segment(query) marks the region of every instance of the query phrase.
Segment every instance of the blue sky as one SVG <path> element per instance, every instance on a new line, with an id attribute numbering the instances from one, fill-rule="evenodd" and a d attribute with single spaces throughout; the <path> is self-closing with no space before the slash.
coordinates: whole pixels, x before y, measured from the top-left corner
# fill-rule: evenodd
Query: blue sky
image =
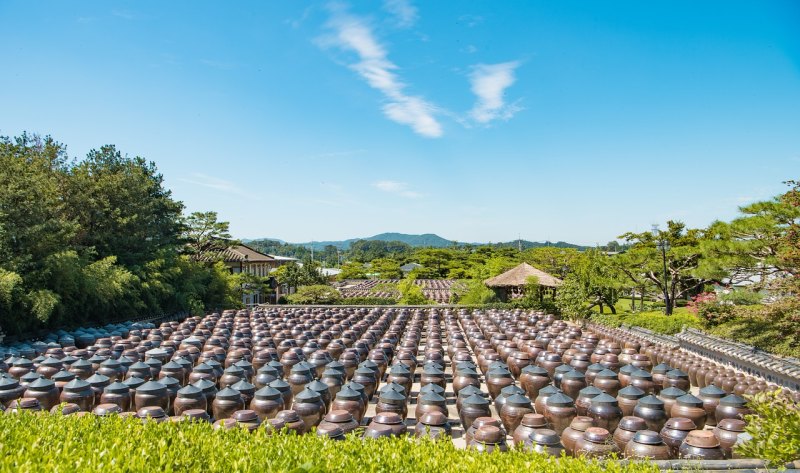
<path id="1" fill-rule="evenodd" d="M 618 2 L 537 1 L 203 2 L 80 2 L 0 1 L 0 135 L 15 135 L 27 131 L 54 135 L 77 158 L 106 143 L 156 162 L 171 190 L 191 210 L 217 210 L 238 238 L 273 237 L 294 241 L 343 239 L 391 231 L 411 233 L 431 232 L 459 241 L 560 240 L 586 244 L 603 243 L 628 230 L 648 230 L 651 224 L 677 218 L 694 227 L 735 216 L 738 205 L 781 193 L 782 181 L 800 176 L 800 4 L 794 1 Z"/>

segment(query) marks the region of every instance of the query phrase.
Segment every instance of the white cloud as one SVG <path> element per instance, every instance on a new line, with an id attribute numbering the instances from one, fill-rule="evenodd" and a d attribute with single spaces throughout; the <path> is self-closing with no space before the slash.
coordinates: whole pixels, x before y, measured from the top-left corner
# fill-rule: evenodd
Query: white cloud
<path id="1" fill-rule="evenodd" d="M 388 53 L 382 44 L 376 39 L 370 26 L 362 19 L 348 14 L 339 7 L 333 6 L 333 16 L 327 26 L 333 30 L 333 34 L 322 39 L 322 46 L 334 46 L 342 50 L 354 52 L 358 57 L 358 62 L 348 66 L 363 78 L 369 86 L 381 92 L 386 101 L 382 108 L 384 115 L 391 120 L 409 126 L 420 135 L 433 138 L 442 136 L 443 132 L 441 125 L 434 116 L 438 109 L 421 97 L 405 94 L 406 84 L 402 82 L 394 72 L 398 67 L 388 59 Z"/>
<path id="2" fill-rule="evenodd" d="M 479 123 L 487 123 L 496 119 L 508 119 L 521 109 L 515 104 L 506 105 L 503 92 L 516 81 L 514 71 L 519 65 L 518 61 L 503 63 L 488 65 L 482 64 L 474 66 L 470 78 L 472 91 L 477 97 L 477 102 L 469 114 L 472 119 Z"/>
<path id="3" fill-rule="evenodd" d="M 410 190 L 408 184 L 406 183 L 388 180 L 381 180 L 372 184 L 372 186 L 384 192 L 395 194 L 407 198 L 418 198 L 422 196 L 420 193 Z"/>
<path id="4" fill-rule="evenodd" d="M 397 26 L 401 28 L 408 28 L 414 25 L 418 17 L 418 10 L 413 6 L 409 0 L 384 0 L 384 9 L 393 15 L 396 19 Z"/>
<path id="5" fill-rule="evenodd" d="M 194 185 L 200 186 L 216 190 L 221 192 L 239 196 L 245 196 L 252 197 L 238 185 L 230 181 L 210 176 L 200 173 L 193 173 L 189 178 L 179 178 L 178 180 Z"/>

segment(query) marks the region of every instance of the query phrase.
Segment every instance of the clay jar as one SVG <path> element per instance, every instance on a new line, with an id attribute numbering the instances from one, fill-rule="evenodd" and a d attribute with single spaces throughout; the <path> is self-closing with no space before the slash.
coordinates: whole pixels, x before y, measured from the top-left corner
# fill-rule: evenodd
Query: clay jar
<path id="1" fill-rule="evenodd" d="M 538 429 L 527 438 L 523 444 L 523 450 L 547 454 L 551 456 L 560 457 L 565 450 L 564 446 L 561 441 L 559 435 L 554 431 L 550 429 Z"/>
<path id="2" fill-rule="evenodd" d="M 473 386 L 480 389 L 480 381 L 478 373 L 473 368 L 464 368 L 457 371 L 452 382 L 453 388 L 455 393 L 459 392 L 467 386 Z"/>
<path id="3" fill-rule="evenodd" d="M 497 427 L 502 430 L 502 426 L 499 420 L 489 416 L 477 418 L 466 431 L 464 436 L 465 438 L 466 446 L 471 444 L 474 433 L 481 427 L 489 425 Z"/>
<path id="4" fill-rule="evenodd" d="M 317 430 L 323 430 L 335 427 L 342 429 L 342 434 L 347 434 L 358 428 L 359 424 L 355 419 L 350 412 L 343 410 L 332 410 L 327 414 L 319 425 Z"/>
<path id="5" fill-rule="evenodd" d="M 663 383 L 667 373 L 673 369 L 665 363 L 661 363 L 653 367 L 651 372 L 655 386 L 654 391 L 655 394 L 659 394 L 663 387 Z"/>
<path id="6" fill-rule="evenodd" d="M 634 416 L 624 416 L 621 420 L 617 428 L 613 434 L 613 439 L 620 451 L 624 451 L 628 442 L 632 439 L 636 432 L 648 429 L 645 420 Z"/>
<path id="7" fill-rule="evenodd" d="M 634 416 L 633 412 L 640 399 L 647 395 L 640 389 L 633 386 L 628 386 L 621 389 L 617 395 L 617 399 L 624 416 Z"/>
<path id="8" fill-rule="evenodd" d="M 592 426 L 592 418 L 587 416 L 577 416 L 572 421 L 569 427 L 565 429 L 561 436 L 561 441 L 568 455 L 574 455 L 575 450 L 575 446 L 578 440 L 582 438 L 586 430 Z"/>
<path id="9" fill-rule="evenodd" d="M 306 388 L 295 396 L 292 410 L 296 411 L 301 417 L 304 423 L 309 429 L 319 424 L 325 414 L 325 407 L 318 393 L 310 389 Z"/>
<path id="10" fill-rule="evenodd" d="M 176 416 L 180 416 L 184 411 L 192 409 L 198 409 L 207 410 L 207 401 L 201 389 L 191 385 L 189 385 L 178 390 L 174 403 L 173 409 Z"/>
<path id="11" fill-rule="evenodd" d="M 403 436 L 407 431 L 406 427 L 399 415 L 392 413 L 378 413 L 371 421 L 366 430 L 374 429 L 378 426 L 384 426 L 389 427 L 392 436 Z M 365 431 L 365 436 L 368 434 Z"/>
<path id="12" fill-rule="evenodd" d="M 500 395 L 495 398 L 495 408 L 498 413 L 501 411 L 503 406 L 506 402 L 507 398 L 515 394 L 524 394 L 524 390 L 517 386 L 512 384 L 512 385 L 507 386 L 502 389 Z"/>
<path id="13" fill-rule="evenodd" d="M 591 404 L 591 400 L 604 392 L 593 386 L 588 386 L 580 391 L 577 398 L 575 400 L 576 411 L 578 416 L 587 416 L 589 408 Z"/>
<path id="14" fill-rule="evenodd" d="M 521 445 L 537 430 L 547 428 L 547 422 L 543 415 L 534 413 L 526 413 L 523 417 L 520 423 L 513 432 L 513 441 L 515 445 Z"/>
<path id="15" fill-rule="evenodd" d="M 391 366 L 386 380 L 390 383 L 394 382 L 402 386 L 406 389 L 406 392 L 410 392 L 413 382 L 414 377 L 410 370 L 402 363 L 398 363 Z M 454 387 L 456 384 L 456 377 L 453 381 Z M 459 388 L 455 391 L 458 392 Z"/>
<path id="16" fill-rule="evenodd" d="M 353 376 L 352 381 L 359 383 L 363 386 L 368 400 L 371 399 L 377 388 L 378 381 L 374 371 L 362 366 L 356 369 Z"/>
<path id="17" fill-rule="evenodd" d="M 514 383 L 514 379 L 510 371 L 502 367 L 498 366 L 487 371 L 486 376 L 486 383 L 490 396 L 494 399 L 499 397 L 501 389 Z"/>
<path id="18" fill-rule="evenodd" d="M 746 424 L 743 420 L 737 419 L 724 419 L 714 428 L 713 433 L 720 443 L 720 446 L 726 458 L 732 458 L 732 448 L 736 443 L 740 434 L 745 431 Z"/>
<path id="19" fill-rule="evenodd" d="M 446 379 L 444 371 L 443 371 L 436 366 L 431 364 L 427 364 L 422 371 L 420 379 L 420 387 L 424 386 L 428 384 L 436 384 L 443 388 L 447 387 L 446 386 Z"/>
<path id="20" fill-rule="evenodd" d="M 135 405 L 135 409 L 138 411 L 144 407 L 151 407 L 156 406 L 160 407 L 166 411 L 169 407 L 169 396 L 165 385 L 156 381 L 149 381 L 136 388 Z"/>
<path id="21" fill-rule="evenodd" d="M 712 384 L 704 387 L 699 390 L 698 396 L 703 402 L 703 407 L 706 412 L 706 426 L 712 426 L 717 425 L 715 411 L 721 399 L 728 395 L 723 390 Z"/>
<path id="22" fill-rule="evenodd" d="M 94 394 L 89 383 L 79 378 L 77 378 L 65 385 L 59 398 L 60 402 L 73 403 L 79 406 L 81 411 L 86 412 L 90 412 L 94 406 Z"/>
<path id="23" fill-rule="evenodd" d="M 281 393 L 284 403 L 284 409 L 287 410 L 289 409 L 292 403 L 293 399 L 293 394 L 290 385 L 285 381 L 281 379 L 276 379 L 268 384 L 268 386 L 279 391 Z"/>
<path id="24" fill-rule="evenodd" d="M 258 428 L 261 424 L 261 421 L 257 414 L 254 411 L 245 409 L 234 412 L 231 418 L 236 422 L 237 426 L 245 428 L 249 431 L 252 432 Z"/>
<path id="25" fill-rule="evenodd" d="M 706 423 L 706 412 L 703 406 L 703 401 L 691 394 L 686 394 L 686 395 L 679 397 L 676 401 L 670 412 L 671 417 L 682 417 L 691 419 L 695 423 L 697 430 L 703 430 Z"/>
<path id="26" fill-rule="evenodd" d="M 744 416 L 752 412 L 746 405 L 746 400 L 740 396 L 734 395 L 728 395 L 720 400 L 718 405 L 715 410 L 715 414 L 716 422 L 718 423 L 725 419 L 744 419 Z"/>
<path id="27" fill-rule="evenodd" d="M 351 413 L 352 416 L 360 423 L 366 410 L 366 408 L 361 395 L 359 392 L 352 389 L 346 384 L 337 394 L 331 406 L 331 410 L 344 410 Z"/>
<path id="28" fill-rule="evenodd" d="M 618 375 L 613 371 L 605 369 L 594 375 L 593 385 L 597 388 L 613 397 L 617 396 L 621 386 Z"/>
<path id="29" fill-rule="evenodd" d="M 490 401 L 482 396 L 477 394 L 473 394 L 462 401 L 459 416 L 462 427 L 467 427 L 472 425 L 476 419 L 483 417 L 491 417 Z"/>
<path id="30" fill-rule="evenodd" d="M 653 393 L 655 384 L 654 384 L 652 376 L 649 372 L 639 369 L 637 369 L 630 373 L 630 380 L 629 385 L 637 387 L 646 393 L 651 394 Z"/>
<path id="31" fill-rule="evenodd" d="M 434 392 L 428 392 L 418 396 L 415 412 L 415 417 L 418 419 L 422 417 L 425 413 L 437 411 L 447 415 L 446 399 L 440 395 Z"/>
<path id="32" fill-rule="evenodd" d="M 39 402 L 43 410 L 49 411 L 51 408 L 59 403 L 59 391 L 54 382 L 48 379 L 41 378 L 29 383 L 23 396 L 27 398 L 36 398 Z"/>
<path id="33" fill-rule="evenodd" d="M 306 385 L 314 380 L 311 370 L 303 364 L 298 363 L 293 366 L 289 376 L 286 380 L 291 387 L 292 396 L 295 396 L 304 389 Z M 223 386 L 221 382 L 219 386 Z"/>
<path id="34" fill-rule="evenodd" d="M 270 424 L 276 427 L 282 423 L 281 429 L 286 428 L 290 432 L 300 435 L 304 434 L 305 432 L 309 430 L 298 413 L 292 410 L 283 410 L 278 413 L 275 418 L 269 420 Z"/>
<path id="35" fill-rule="evenodd" d="M 281 393 L 277 390 L 268 386 L 265 386 L 254 393 L 254 396 L 249 405 L 249 408 L 257 413 L 262 422 L 275 417 L 279 411 L 283 410 L 283 399 Z"/>
<path id="36" fill-rule="evenodd" d="M 319 394 L 323 404 L 325 413 L 327 413 L 331 403 L 332 399 L 331 394 L 328 388 L 328 385 L 318 380 L 314 380 L 306 385 L 306 388 L 313 390 Z"/>
<path id="37" fill-rule="evenodd" d="M 649 430 L 660 432 L 664 425 L 668 417 L 666 412 L 664 410 L 664 403 L 654 395 L 650 395 L 640 399 L 633 411 L 634 415 L 645 420 Z"/>
<path id="38" fill-rule="evenodd" d="M 628 442 L 624 451 L 624 457 L 632 459 L 669 460 L 672 456 L 670 449 L 664 442 L 658 433 L 648 430 L 643 430 L 636 433 L 630 442 Z"/>
<path id="39" fill-rule="evenodd" d="M 509 369 L 514 377 L 518 379 L 520 377 L 522 369 L 527 366 L 531 363 L 530 355 L 528 353 L 519 351 L 514 351 L 506 360 Z"/>
<path id="40" fill-rule="evenodd" d="M 588 416 L 592 418 L 594 427 L 603 427 L 610 432 L 614 432 L 623 416 L 622 411 L 619 407 L 618 402 L 615 398 L 606 393 L 602 393 L 591 400 L 591 404 L 588 410 Z"/>
<path id="41" fill-rule="evenodd" d="M 691 431 L 696 430 L 696 426 L 691 419 L 676 417 L 668 419 L 660 433 L 664 441 L 671 450 L 671 454 L 673 457 L 677 457 L 679 447 Z"/>
<path id="42" fill-rule="evenodd" d="M 390 389 L 385 389 L 379 396 L 376 408 L 376 412 L 393 412 L 398 414 L 404 420 L 407 416 L 408 410 L 406 397 L 400 392 Z"/>
<path id="43" fill-rule="evenodd" d="M 706 431 L 696 430 L 689 433 L 684 441 L 679 448 L 679 458 L 684 459 L 707 460 L 723 460 L 725 456 L 719 441 L 711 431 Z"/>
<path id="44" fill-rule="evenodd" d="M 550 384 L 550 378 L 546 369 L 533 365 L 529 365 L 521 369 L 519 379 L 520 385 L 525 391 L 526 396 L 530 399 L 535 399 L 538 397 L 540 389 Z"/>
<path id="45" fill-rule="evenodd" d="M 610 433 L 605 429 L 597 427 L 591 427 L 586 429 L 582 438 L 576 442 L 574 455 L 577 457 L 584 456 L 587 458 L 604 459 L 608 458 L 613 454 L 619 454 L 621 453 L 617 446 L 614 442 Z"/>
<path id="46" fill-rule="evenodd" d="M 131 396 L 129 387 L 121 382 L 115 382 L 107 386 L 106 385 L 100 400 L 104 404 L 117 404 L 124 412 L 130 410 L 131 406 Z"/>
<path id="47" fill-rule="evenodd" d="M 18 380 L 11 377 L 0 377 L 0 404 L 7 406 L 13 401 L 22 397 L 25 390 L 19 383 Z"/>
<path id="48" fill-rule="evenodd" d="M 562 376 L 561 383 L 561 388 L 562 392 L 573 399 L 576 399 L 583 388 L 587 387 L 587 383 L 584 374 L 577 370 L 571 369 Z"/>
<path id="49" fill-rule="evenodd" d="M 545 412 L 544 415 L 548 422 L 558 434 L 560 436 L 563 432 L 570 424 L 572 420 L 577 414 L 573 399 L 560 392 L 551 396 L 547 399 Z"/>
<path id="50" fill-rule="evenodd" d="M 667 372 L 663 381 L 662 387 L 665 389 L 669 387 L 676 387 L 683 390 L 688 392 L 691 387 L 688 374 L 681 370 L 676 369 Z"/>
<path id="51" fill-rule="evenodd" d="M 521 422 L 524 415 L 534 412 L 530 399 L 521 394 L 513 394 L 507 398 L 499 414 L 504 427 L 507 432 L 514 432 Z"/>
<path id="52" fill-rule="evenodd" d="M 536 412 L 542 414 L 546 416 L 546 403 L 549 397 L 557 393 L 561 392 L 559 389 L 551 385 L 548 385 L 539 390 L 539 394 L 535 400 L 534 405 Z"/>
<path id="53" fill-rule="evenodd" d="M 432 412 L 424 414 L 415 427 L 415 437 L 427 437 L 432 439 L 447 438 L 451 437 L 452 433 L 452 429 L 448 421 L 447 416 L 439 412 Z"/>
<path id="54" fill-rule="evenodd" d="M 217 391 L 218 392 L 215 384 L 207 379 L 201 379 L 196 382 L 192 385 L 202 390 L 207 402 L 208 407 L 207 412 L 209 416 L 213 415 L 213 402 L 215 399 Z"/>
<path id="55" fill-rule="evenodd" d="M 476 430 L 471 441 L 468 445 L 469 448 L 473 448 L 480 452 L 489 453 L 498 450 L 502 452 L 508 449 L 503 431 L 499 428 L 491 425 L 485 425 Z"/>
<path id="56" fill-rule="evenodd" d="M 213 402 L 212 403 L 212 416 L 214 420 L 228 419 L 232 416 L 234 412 L 244 409 L 245 405 L 240 393 L 237 390 L 227 387 L 217 392 Z"/>

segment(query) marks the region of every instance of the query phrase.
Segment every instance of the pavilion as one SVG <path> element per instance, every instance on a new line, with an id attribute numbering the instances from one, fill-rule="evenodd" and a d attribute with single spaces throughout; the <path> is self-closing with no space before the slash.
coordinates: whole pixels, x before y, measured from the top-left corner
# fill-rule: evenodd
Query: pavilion
<path id="1" fill-rule="evenodd" d="M 543 300 L 545 293 L 555 298 L 556 288 L 562 284 L 562 280 L 530 265 L 524 262 L 519 265 L 499 275 L 484 281 L 485 285 L 495 291 L 501 301 L 507 302 L 509 300 L 524 297 L 528 288 L 534 280 L 537 286 L 539 299 Z"/>

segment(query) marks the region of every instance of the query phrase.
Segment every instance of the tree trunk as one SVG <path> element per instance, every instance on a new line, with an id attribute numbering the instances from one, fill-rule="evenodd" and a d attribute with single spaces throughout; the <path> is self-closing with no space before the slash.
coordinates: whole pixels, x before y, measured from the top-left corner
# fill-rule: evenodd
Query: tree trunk
<path id="1" fill-rule="evenodd" d="M 634 289 L 632 289 L 631 292 L 631 312 L 635 312 L 635 302 L 636 294 Z"/>
<path id="2" fill-rule="evenodd" d="M 599 308 L 600 314 L 603 314 L 604 312 L 604 307 L 602 302 L 599 302 Z"/>
<path id="3" fill-rule="evenodd" d="M 609 304 L 609 308 L 610 308 L 612 314 L 616 315 L 616 313 L 617 313 L 614 305 L 613 304 Z"/>

